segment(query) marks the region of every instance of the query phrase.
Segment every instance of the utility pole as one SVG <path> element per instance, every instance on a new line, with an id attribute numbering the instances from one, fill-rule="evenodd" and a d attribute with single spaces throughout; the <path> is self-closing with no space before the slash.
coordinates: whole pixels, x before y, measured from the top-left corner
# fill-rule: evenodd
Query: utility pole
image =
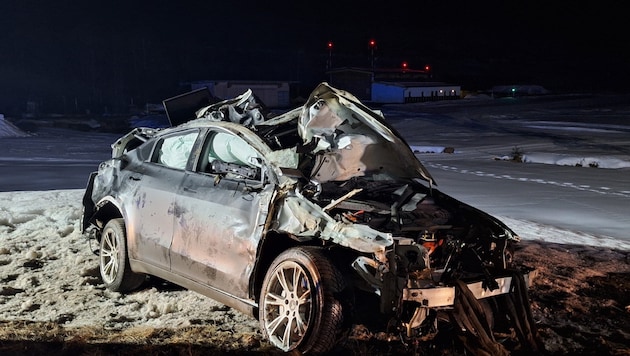
<path id="1" fill-rule="evenodd" d="M 328 80 L 329 84 L 332 84 L 332 73 L 330 72 L 332 69 L 332 57 L 333 43 L 334 42 L 330 41 L 327 43 L 328 55 L 327 65 L 327 69 L 329 72 L 329 78 Z"/>
<path id="2" fill-rule="evenodd" d="M 328 55 L 327 68 L 328 70 L 332 69 L 332 57 L 333 43 L 334 42 L 330 41 L 327 43 Z"/>
<path id="3" fill-rule="evenodd" d="M 370 65 L 372 69 L 372 83 L 374 80 L 374 52 L 376 49 L 376 40 L 372 39 L 368 42 L 368 46 L 370 47 Z"/>

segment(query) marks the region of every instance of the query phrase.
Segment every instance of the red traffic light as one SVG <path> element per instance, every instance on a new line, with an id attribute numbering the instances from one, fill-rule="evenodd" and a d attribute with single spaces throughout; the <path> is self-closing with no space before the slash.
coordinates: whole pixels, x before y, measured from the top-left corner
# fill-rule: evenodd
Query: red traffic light
<path id="1" fill-rule="evenodd" d="M 330 40 L 327 44 L 327 48 L 330 49 L 334 48 L 333 47 L 333 42 L 331 41 Z"/>
<path id="2" fill-rule="evenodd" d="M 408 64 L 405 60 L 401 65 L 403 69 L 407 69 L 408 68 Z"/>
<path id="3" fill-rule="evenodd" d="M 376 41 L 373 39 L 372 38 L 369 42 L 369 46 L 372 48 L 376 47 Z"/>
<path id="4" fill-rule="evenodd" d="M 430 66 L 429 65 L 425 65 L 424 70 L 428 72 L 430 70 Z"/>

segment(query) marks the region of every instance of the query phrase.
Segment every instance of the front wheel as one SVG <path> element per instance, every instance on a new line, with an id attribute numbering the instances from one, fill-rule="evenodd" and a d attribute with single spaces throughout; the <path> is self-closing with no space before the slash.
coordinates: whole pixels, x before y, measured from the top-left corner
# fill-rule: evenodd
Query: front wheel
<path id="1" fill-rule="evenodd" d="M 134 273 L 130 268 L 127 252 L 126 235 L 124 220 L 120 218 L 110 220 L 105 226 L 102 232 L 101 236 L 99 256 L 101 277 L 106 287 L 112 291 L 121 292 L 131 291 L 139 287 L 145 279 L 145 275 Z"/>
<path id="2" fill-rule="evenodd" d="M 345 288 L 342 276 L 328 258 L 323 255 L 319 249 L 298 247 L 286 250 L 275 259 L 268 270 L 262 285 L 259 308 L 259 319 L 263 333 L 273 345 L 285 351 L 298 350 L 304 353 L 317 353 L 326 352 L 334 347 L 340 334 L 344 331 L 344 318 L 342 305 L 336 296 Z"/>

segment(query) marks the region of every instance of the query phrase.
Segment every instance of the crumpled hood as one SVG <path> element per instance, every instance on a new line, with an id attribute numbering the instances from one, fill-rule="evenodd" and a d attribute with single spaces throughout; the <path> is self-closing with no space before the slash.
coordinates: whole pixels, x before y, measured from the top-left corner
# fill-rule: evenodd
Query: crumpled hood
<path id="1" fill-rule="evenodd" d="M 344 181 L 353 177 L 368 176 L 375 180 L 420 178 L 434 184 L 434 180 L 426 169 L 415 156 L 405 141 L 384 119 L 381 113 L 370 109 L 364 105 L 352 94 L 334 88 L 322 82 L 312 93 L 303 108 L 298 121 L 298 130 L 305 146 L 311 147 L 316 160 L 310 178 L 322 183 L 328 181 Z"/>
<path id="2" fill-rule="evenodd" d="M 324 82 L 318 85 L 309 97 L 305 105 L 273 118 L 269 118 L 261 112 L 261 107 L 250 90 L 240 96 L 204 107 L 196 112 L 197 118 L 215 121 L 229 121 L 246 126 L 259 133 L 259 128 L 271 129 L 275 126 L 285 125 L 296 120 L 298 133 L 302 141 L 301 153 L 310 153 L 313 160 L 311 172 L 304 172 L 311 179 L 322 183 L 330 181 L 344 181 L 354 177 L 365 177 L 375 180 L 421 179 L 436 184 L 430 174 L 415 156 L 403 138 L 385 120 L 382 114 L 365 106 L 353 95 L 345 91 L 334 88 Z"/>

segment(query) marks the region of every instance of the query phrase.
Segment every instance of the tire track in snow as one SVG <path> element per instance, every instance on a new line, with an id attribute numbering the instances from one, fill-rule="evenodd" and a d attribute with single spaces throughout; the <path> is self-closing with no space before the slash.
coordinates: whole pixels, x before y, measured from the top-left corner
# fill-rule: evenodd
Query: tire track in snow
<path id="1" fill-rule="evenodd" d="M 551 185 L 566 188 L 606 195 L 611 195 L 630 198 L 630 190 L 615 191 L 608 187 L 603 186 L 601 187 L 595 187 L 588 185 L 580 185 L 570 182 L 562 182 L 537 178 L 517 177 L 507 174 L 497 174 L 476 170 L 461 169 L 457 167 L 436 163 L 431 163 L 425 162 L 425 165 L 435 169 L 479 176 L 480 177 L 486 177 L 498 179 L 515 180 L 515 181 Z"/>

